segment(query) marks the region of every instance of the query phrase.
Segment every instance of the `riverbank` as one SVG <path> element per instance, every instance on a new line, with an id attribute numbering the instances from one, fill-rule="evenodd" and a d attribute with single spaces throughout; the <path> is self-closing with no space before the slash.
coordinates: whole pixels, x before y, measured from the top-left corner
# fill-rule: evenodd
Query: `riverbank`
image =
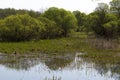
<path id="1" fill-rule="evenodd" d="M 54 58 L 56 59 L 62 57 L 60 58 L 68 59 L 72 57 L 73 56 L 68 56 L 71 54 L 75 55 L 77 53 L 81 52 L 82 54 L 78 56 L 78 57 L 82 58 L 83 62 L 85 59 L 85 62 L 90 62 L 94 63 L 98 65 L 119 65 L 120 63 L 120 48 L 117 46 L 111 48 L 107 46 L 105 49 L 104 45 L 109 44 L 113 45 L 115 43 L 107 42 L 103 42 L 103 40 L 99 40 L 99 42 L 98 44 L 98 39 L 96 42 L 96 39 L 92 38 L 88 38 L 88 36 L 83 33 L 76 33 L 71 36 L 71 37 L 55 39 L 34 41 L 22 42 L 0 42 L 0 52 L 5 54 L 2 54 L 0 63 L 14 63 L 20 59 L 23 58 L 36 58 L 45 59 Z M 118 73 L 120 73 L 119 69 L 118 71 L 117 69 Z M 99 43 L 104 43 L 102 44 Z M 8 56 L 3 56 L 6 55 Z M 15 53 L 16 51 L 16 55 Z"/>
<path id="2" fill-rule="evenodd" d="M 75 53 L 79 52 L 86 53 L 81 57 L 91 58 L 98 62 L 102 60 L 103 61 L 107 61 L 113 63 L 118 63 L 120 60 L 120 51 L 119 47 L 112 48 L 108 48 L 106 49 L 103 47 L 102 48 L 100 43 L 104 43 L 103 44 L 107 42 L 96 41 L 94 41 L 94 38 L 88 39 L 87 35 L 84 33 L 75 33 L 73 34 L 69 37 L 65 38 L 53 39 L 42 40 L 36 41 L 20 42 L 0 42 L 0 51 L 1 53 L 10 54 L 14 54 L 16 51 L 16 54 L 23 55 L 23 54 L 28 55 L 30 53 L 38 53 L 54 55 L 68 53 Z M 100 45 L 97 45 L 98 47 L 97 49 L 96 45 L 98 43 Z M 94 42 L 98 42 L 96 43 Z M 96 60 L 97 59 L 99 60 Z"/>
<path id="3" fill-rule="evenodd" d="M 34 52 L 46 53 L 50 53 L 48 54 L 53 53 L 71 53 L 84 51 L 84 48 L 86 45 L 85 39 L 86 41 L 85 34 L 84 36 L 74 37 L 73 36 L 66 38 L 52 39 L 48 40 L 50 39 L 44 40 L 35 41 L 33 40 L 34 41 L 22 42 L 0 42 L 0 52 L 2 53 L 11 54 L 15 52 L 19 53 L 20 54 L 25 54 L 33 52 L 36 53 Z"/>

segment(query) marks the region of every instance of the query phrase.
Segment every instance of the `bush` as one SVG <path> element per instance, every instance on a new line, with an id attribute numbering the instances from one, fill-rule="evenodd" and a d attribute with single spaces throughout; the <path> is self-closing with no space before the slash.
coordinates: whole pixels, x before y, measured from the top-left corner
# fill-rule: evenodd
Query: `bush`
<path id="1" fill-rule="evenodd" d="M 105 28 L 105 32 L 106 34 L 105 35 L 107 39 L 114 38 L 118 37 L 117 36 L 117 27 L 118 25 L 116 21 L 111 21 L 109 22 L 104 24 L 103 27 Z"/>
<path id="2" fill-rule="evenodd" d="M 62 30 L 60 27 L 59 28 L 55 22 L 48 19 L 44 17 L 40 17 L 37 19 L 40 19 L 38 20 L 44 24 L 44 28 L 43 26 L 41 30 L 40 38 L 45 39 L 50 39 L 54 38 L 59 37 L 61 36 L 63 31 Z"/>
<path id="3" fill-rule="evenodd" d="M 41 27 L 43 27 L 43 24 L 39 21 L 38 20 L 33 18 L 26 14 L 22 15 L 12 15 L 8 17 L 4 18 L 6 19 L 0 20 L 0 40 L 5 41 L 23 41 L 32 39 L 37 38 L 38 38 L 39 35 L 41 30 Z"/>

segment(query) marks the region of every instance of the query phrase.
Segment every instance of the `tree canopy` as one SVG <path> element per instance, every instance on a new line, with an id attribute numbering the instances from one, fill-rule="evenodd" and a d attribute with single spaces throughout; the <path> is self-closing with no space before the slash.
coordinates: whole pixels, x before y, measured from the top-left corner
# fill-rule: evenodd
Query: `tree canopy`
<path id="1" fill-rule="evenodd" d="M 38 36 L 42 26 L 43 26 L 43 24 L 30 16 L 26 14 L 22 15 L 12 15 L 8 17 L 4 18 L 6 19 L 0 20 L 0 39 L 3 41 L 20 41 L 29 40 L 37 37 Z"/>
<path id="2" fill-rule="evenodd" d="M 110 3 L 111 12 L 119 15 L 120 18 L 120 0 L 112 0 Z"/>
<path id="3" fill-rule="evenodd" d="M 49 19 L 50 20 L 55 21 L 58 26 L 63 30 L 62 34 L 64 35 L 62 36 L 67 36 L 70 31 L 71 30 L 75 30 L 77 27 L 77 20 L 75 16 L 70 12 L 63 9 L 59 9 L 54 7 L 49 8 L 46 12 L 45 10 L 45 13 L 42 15 L 45 17 Z"/>
<path id="4" fill-rule="evenodd" d="M 36 39 L 51 39 L 59 37 L 65 37 L 69 36 L 71 32 L 79 31 L 80 32 L 85 32 L 89 33 L 90 32 L 94 33 L 93 35 L 100 38 L 104 38 L 108 40 L 120 37 L 120 0 L 112 0 L 110 3 L 110 7 L 108 4 L 104 3 L 99 3 L 95 10 L 91 13 L 89 14 L 83 13 L 77 10 L 72 12 L 66 10 L 61 8 L 52 7 L 47 10 L 44 12 L 38 12 L 31 10 L 27 10 L 21 9 L 19 10 L 7 8 L 8 9 L 0 9 L 0 41 L 22 41 Z"/>

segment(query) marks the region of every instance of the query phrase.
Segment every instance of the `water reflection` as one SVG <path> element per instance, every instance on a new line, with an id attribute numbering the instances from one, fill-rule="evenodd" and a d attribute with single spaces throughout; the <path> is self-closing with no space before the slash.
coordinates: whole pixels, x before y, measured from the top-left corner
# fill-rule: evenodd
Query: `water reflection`
<path id="1" fill-rule="evenodd" d="M 94 68 L 102 75 L 108 75 L 110 77 L 114 77 L 115 79 L 116 80 L 120 80 L 120 65 L 116 64 L 117 65 L 107 64 L 95 64 L 95 67 Z"/>
<path id="2" fill-rule="evenodd" d="M 1 73 L 0 74 L 0 79 L 3 80 L 10 80 L 8 79 L 15 80 L 120 80 L 120 64 L 113 64 L 115 65 L 109 64 L 104 64 L 92 62 L 90 60 L 86 59 L 81 59 L 81 58 L 77 56 L 82 54 L 78 53 L 76 54 L 72 54 L 58 55 L 54 56 L 48 55 L 40 57 L 34 58 L 36 57 L 31 58 L 25 57 L 21 58 L 17 58 L 9 57 L 9 58 L 6 56 L 2 57 L 1 55 L 0 60 L 0 72 L 3 72 Z"/>

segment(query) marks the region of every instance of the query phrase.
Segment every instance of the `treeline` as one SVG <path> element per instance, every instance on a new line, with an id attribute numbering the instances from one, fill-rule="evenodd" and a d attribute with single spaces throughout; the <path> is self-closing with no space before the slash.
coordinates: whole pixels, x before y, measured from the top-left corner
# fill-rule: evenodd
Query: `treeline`
<path id="1" fill-rule="evenodd" d="M 99 3 L 95 10 L 93 10 L 95 11 L 87 15 L 84 13 L 79 12 L 81 11 L 75 11 L 73 12 L 77 19 L 78 23 L 78 30 L 76 31 L 84 31 L 88 33 L 89 32 L 93 32 L 95 36 L 99 38 L 103 38 L 108 40 L 113 39 L 118 39 L 120 36 L 120 0 L 112 0 L 109 4 L 109 5 L 105 3 Z"/>
<path id="2" fill-rule="evenodd" d="M 0 19 L 4 19 L 4 18 L 9 16 L 12 15 L 21 14 L 19 15 L 28 14 L 32 17 L 36 18 L 40 16 L 41 14 L 41 12 L 30 10 L 21 9 L 17 10 L 13 8 L 8 8 L 4 9 L 0 9 Z"/>
<path id="3" fill-rule="evenodd" d="M 23 10 L 7 9 L 1 9 L 0 12 L 0 40 L 3 41 L 24 41 L 34 39 L 48 39 L 60 37 L 64 37 L 68 36 L 70 32 L 76 30 L 77 26 L 77 21 L 75 15 L 70 12 L 63 9 L 59 9 L 54 7 L 52 7 L 43 13 L 31 11 Z"/>
<path id="4" fill-rule="evenodd" d="M 50 39 L 60 37 L 65 37 L 69 36 L 70 33 L 74 31 L 83 32 L 88 32 L 86 33 L 93 32 L 95 36 L 100 38 L 104 38 L 108 40 L 110 39 L 119 38 L 120 36 L 120 0 L 113 0 L 110 2 L 110 6 L 104 3 L 99 3 L 95 10 L 92 13 L 88 14 L 82 13 L 79 11 L 75 11 L 71 12 L 64 9 L 60 9 L 55 7 L 52 7 L 45 11 L 44 13 L 32 11 L 33 10 L 18 10 L 7 8 L 9 9 L 0 9 L 0 41 L 24 41 L 34 39 Z"/>

